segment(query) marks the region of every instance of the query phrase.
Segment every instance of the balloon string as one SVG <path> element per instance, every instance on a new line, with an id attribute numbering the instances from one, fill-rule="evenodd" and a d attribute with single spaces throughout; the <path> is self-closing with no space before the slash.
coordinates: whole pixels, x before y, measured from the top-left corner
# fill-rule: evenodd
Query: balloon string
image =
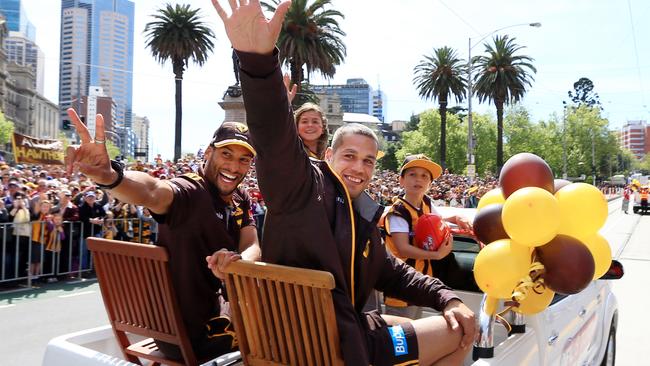
<path id="1" fill-rule="evenodd" d="M 496 321 L 503 325 L 506 328 L 508 333 L 510 333 L 512 329 L 511 325 L 510 324 L 502 315 L 503 312 L 504 315 L 507 311 L 511 310 L 511 307 L 509 307 L 504 310 L 504 311 L 500 313 L 496 314 Z"/>
<path id="2" fill-rule="evenodd" d="M 537 260 L 536 256 L 534 256 L 531 265 L 530 264 L 528 275 L 521 279 L 517 286 L 514 289 L 512 293 L 512 300 L 518 304 L 522 301 L 529 295 L 530 291 L 540 294 L 546 289 L 542 276 L 545 268 L 543 264 Z"/>

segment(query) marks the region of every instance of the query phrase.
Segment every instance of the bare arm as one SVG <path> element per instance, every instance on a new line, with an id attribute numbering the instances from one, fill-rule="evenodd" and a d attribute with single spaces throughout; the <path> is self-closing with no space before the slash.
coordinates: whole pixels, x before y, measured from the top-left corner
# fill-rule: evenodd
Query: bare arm
<path id="1" fill-rule="evenodd" d="M 453 216 L 443 217 L 444 222 L 445 221 L 456 225 L 462 230 L 473 230 L 473 226 L 471 221 L 466 218 L 467 217 L 456 215 L 451 215 Z"/>
<path id="2" fill-rule="evenodd" d="M 71 107 L 67 112 L 81 140 L 81 145 L 75 146 L 69 146 L 66 152 L 66 168 L 69 174 L 73 169 L 77 169 L 99 184 L 107 185 L 116 181 L 118 177 L 117 172 L 111 168 L 110 161 L 105 144 L 104 120 L 100 114 L 96 115 L 96 128 L 95 139 L 91 139 L 89 131 L 79 118 L 76 112 Z M 157 214 L 166 214 L 170 207 L 173 199 L 173 191 L 169 183 L 152 177 L 145 173 L 134 171 L 125 171 L 123 180 L 120 184 L 111 190 L 112 195 L 121 201 L 147 207 Z"/>
<path id="3" fill-rule="evenodd" d="M 124 202 L 146 207 L 155 213 L 162 215 L 167 213 L 171 205 L 173 198 L 173 189 L 167 181 L 158 179 L 151 176 L 146 173 L 135 171 L 125 171 L 122 183 L 113 189 L 111 191 L 114 197 Z"/>
<path id="4" fill-rule="evenodd" d="M 261 250 L 258 243 L 257 230 L 254 226 L 246 226 L 240 230 L 239 253 L 233 252 L 226 249 L 225 248 L 217 251 L 210 256 L 206 257 L 207 266 L 218 279 L 225 279 L 225 275 L 224 270 L 229 263 L 242 259 L 253 261 L 258 261 L 261 257 Z"/>
<path id="5" fill-rule="evenodd" d="M 417 259 L 431 259 L 438 260 L 447 256 L 451 251 L 453 243 L 453 238 L 451 237 L 435 251 L 429 251 L 421 249 L 412 245 L 410 246 L 408 233 L 399 232 L 397 233 L 392 233 L 391 237 L 399 256 L 402 257 Z"/>
<path id="6" fill-rule="evenodd" d="M 256 261 L 260 260 L 261 256 L 261 250 L 259 246 L 259 243 L 257 234 L 257 230 L 255 226 L 247 226 L 242 228 L 240 232 L 239 249 L 241 256 L 244 260 Z"/>

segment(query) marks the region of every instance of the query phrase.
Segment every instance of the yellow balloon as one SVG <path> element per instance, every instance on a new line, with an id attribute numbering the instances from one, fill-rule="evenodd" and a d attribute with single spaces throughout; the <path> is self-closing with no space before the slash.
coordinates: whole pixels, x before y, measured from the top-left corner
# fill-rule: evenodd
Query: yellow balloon
<path id="1" fill-rule="evenodd" d="M 505 201 L 501 188 L 495 188 L 485 193 L 481 198 L 478 203 L 477 207 L 477 211 L 486 206 L 490 204 L 503 204 Z"/>
<path id="2" fill-rule="evenodd" d="M 597 233 L 583 239 L 578 239 L 589 248 L 595 263 L 594 280 L 598 279 L 608 271 L 611 265 L 612 259 L 612 255 L 610 246 L 607 240 L 600 234 Z"/>
<path id="3" fill-rule="evenodd" d="M 535 247 L 543 245 L 547 243 L 557 235 L 560 224 L 560 220 L 558 202 L 552 194 L 542 188 L 534 187 L 526 187 L 518 190 L 508 197 L 504 204 L 502 212 L 502 221 L 505 231 L 513 241 L 519 244 L 531 247 Z"/>
<path id="4" fill-rule="evenodd" d="M 599 189 L 589 184 L 583 183 L 576 183 L 565 186 L 555 193 L 559 206 L 559 211 L 561 222 L 558 233 L 568 235 L 577 238 L 585 238 L 597 233 L 597 232 L 604 224 L 608 215 L 608 208 L 606 198 Z"/>
<path id="5" fill-rule="evenodd" d="M 527 275 L 531 261 L 529 248 L 515 244 L 509 239 L 503 239 L 491 243 L 481 250 L 477 256 L 474 265 L 474 276 L 477 284 L 482 291 L 491 297 L 503 299 L 507 299 L 511 297 L 513 290 L 520 280 Z"/>
<path id="6" fill-rule="evenodd" d="M 555 292 L 546 287 L 540 295 L 531 289 L 523 300 L 520 301 L 519 307 L 512 309 L 516 312 L 523 314 L 535 314 L 540 312 L 547 308 L 553 299 Z"/>

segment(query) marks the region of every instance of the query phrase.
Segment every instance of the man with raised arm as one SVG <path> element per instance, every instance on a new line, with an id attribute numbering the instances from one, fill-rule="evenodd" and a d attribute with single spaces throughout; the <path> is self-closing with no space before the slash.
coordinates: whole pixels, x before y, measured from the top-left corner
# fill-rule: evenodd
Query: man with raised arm
<path id="1" fill-rule="evenodd" d="M 159 226 L 159 240 L 157 244 L 167 248 L 172 279 L 182 315 L 193 349 L 199 359 L 212 358 L 235 349 L 236 344 L 224 300 L 220 293 L 223 283 L 216 277 L 223 278 L 222 268 L 230 262 L 239 259 L 258 260 L 260 256 L 256 227 L 251 212 L 251 202 L 247 194 L 238 187 L 250 168 L 255 152 L 249 141 L 248 129 L 245 125 L 233 122 L 225 122 L 218 128 L 205 152 L 204 164 L 197 174 L 191 173 L 169 180 L 160 180 L 142 172 L 125 170 L 121 163 L 109 160 L 105 144 L 104 120 L 100 114 L 96 118 L 96 134 L 93 140 L 75 111 L 69 108 L 68 113 L 81 139 L 81 145 L 69 147 L 65 157 L 69 174 L 75 167 L 92 179 L 99 187 L 109 190 L 120 201 L 144 206 L 150 209 Z M 159 348 L 166 356 L 177 359 L 182 357 L 178 347 L 161 341 L 156 341 Z"/>
<path id="2" fill-rule="evenodd" d="M 240 60 L 242 91 L 253 144 L 258 154 L 256 164 L 259 185 L 268 205 L 263 244 L 263 260 L 285 265 L 329 271 L 335 277 L 336 287 L 332 292 L 345 365 L 409 365 L 414 364 L 459 365 L 470 349 L 476 330 L 474 315 L 451 290 L 438 280 L 422 274 L 390 255 L 382 244 L 376 224 L 382 211 L 364 191 L 373 175 L 379 144 L 374 133 L 364 126 L 351 124 L 337 130 L 322 162 L 309 159 L 297 134 L 281 73 L 275 46 L 289 2 L 280 3 L 271 19 L 267 21 L 257 0 L 229 0 L 230 12 L 225 11 L 217 0 L 212 1 L 225 26 L 226 32 Z M 432 307 L 442 311 L 443 315 L 411 321 L 405 318 L 389 317 L 384 318 L 376 313 L 363 313 L 362 309 L 373 288 L 416 305 Z"/>

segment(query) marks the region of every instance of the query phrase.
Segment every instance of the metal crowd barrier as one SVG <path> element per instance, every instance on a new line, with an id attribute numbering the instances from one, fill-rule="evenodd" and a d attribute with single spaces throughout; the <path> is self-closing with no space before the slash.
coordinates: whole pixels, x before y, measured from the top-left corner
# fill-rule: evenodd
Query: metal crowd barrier
<path id="1" fill-rule="evenodd" d="M 79 221 L 71 222 L 63 222 L 63 236 L 59 249 L 55 251 L 47 250 L 46 225 L 44 221 L 34 221 L 26 223 L 0 223 L 0 284 L 5 283 L 26 281 L 27 286 L 31 287 L 36 275 L 39 278 L 56 278 L 62 276 L 68 276 L 81 278 L 83 274 L 94 270 L 91 254 L 86 245 L 86 238 L 95 236 L 102 237 L 107 233 L 95 229 L 96 225 L 90 225 L 90 233 L 86 233 L 83 223 Z M 115 225 L 117 231 L 112 238 L 126 241 L 143 242 L 143 222 L 140 218 L 119 219 L 105 219 L 104 221 Z M 21 225 L 29 225 L 29 236 L 17 235 L 16 228 Z M 40 258 L 40 267 L 37 273 L 30 274 L 30 263 L 35 262 Z M 35 225 L 40 225 L 40 233 L 36 238 L 32 237 Z M 145 242 L 152 242 L 145 237 Z"/>

